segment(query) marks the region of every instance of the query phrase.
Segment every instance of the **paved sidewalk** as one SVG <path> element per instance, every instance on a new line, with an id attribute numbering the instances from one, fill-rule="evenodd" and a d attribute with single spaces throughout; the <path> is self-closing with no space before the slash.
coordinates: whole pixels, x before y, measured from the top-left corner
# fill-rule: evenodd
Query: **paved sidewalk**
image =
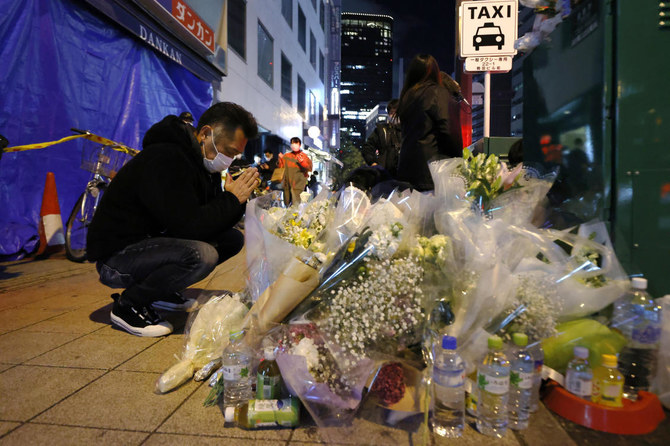
<path id="1" fill-rule="evenodd" d="M 238 445 L 300 445 L 324 443 L 382 445 L 421 445 L 424 439 L 416 418 L 394 428 L 379 423 L 380 412 L 358 419 L 351 428 L 317 429 L 303 410 L 304 426 L 294 429 L 248 431 L 225 426 L 219 407 L 206 408 L 201 405 L 209 391 L 206 384 L 191 381 L 169 394 L 157 395 L 152 391 L 159 375 L 175 362 L 175 355 L 181 354 L 185 314 L 167 313 L 167 317 L 176 327 L 176 332 L 166 338 L 142 338 L 133 336 L 110 326 L 109 316 L 111 308 L 110 290 L 99 283 L 94 265 L 70 263 L 61 253 L 47 259 L 0 263 L 0 445 L 76 445 L 80 444 L 151 445 L 225 444 Z M 540 412 L 531 418 L 531 428 L 520 433 L 509 432 L 504 439 L 496 440 L 480 435 L 469 426 L 463 439 L 451 441 L 428 437 L 426 444 L 572 445 L 577 444 L 602 444 L 621 445 L 644 444 L 670 445 L 670 422 L 666 419 L 653 435 L 632 437 L 604 434 L 582 428 L 555 416 L 542 406 Z M 245 287 L 246 271 L 243 252 L 217 268 L 213 274 L 189 291 L 197 295 L 201 290 L 226 289 L 236 291 Z"/>

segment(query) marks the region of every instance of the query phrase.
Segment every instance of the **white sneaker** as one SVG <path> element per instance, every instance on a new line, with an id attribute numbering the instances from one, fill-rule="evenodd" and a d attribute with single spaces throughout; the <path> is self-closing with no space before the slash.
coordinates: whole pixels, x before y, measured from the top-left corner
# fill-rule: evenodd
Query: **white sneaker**
<path id="1" fill-rule="evenodd" d="M 156 313 L 151 308 L 130 306 L 119 303 L 119 294 L 112 295 L 114 302 L 110 316 L 111 322 L 126 331 L 134 335 L 144 337 L 156 337 L 168 335 L 173 331 L 173 326 L 168 322 L 164 320 Z"/>

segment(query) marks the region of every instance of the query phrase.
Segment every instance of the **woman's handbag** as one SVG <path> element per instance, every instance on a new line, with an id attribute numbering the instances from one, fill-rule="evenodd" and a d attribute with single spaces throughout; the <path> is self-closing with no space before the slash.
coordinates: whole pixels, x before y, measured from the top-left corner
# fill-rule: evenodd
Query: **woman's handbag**
<path id="1" fill-rule="evenodd" d="M 277 167 L 273 172 L 270 181 L 273 183 L 282 181 L 284 176 L 284 172 L 285 168 L 283 167 Z"/>

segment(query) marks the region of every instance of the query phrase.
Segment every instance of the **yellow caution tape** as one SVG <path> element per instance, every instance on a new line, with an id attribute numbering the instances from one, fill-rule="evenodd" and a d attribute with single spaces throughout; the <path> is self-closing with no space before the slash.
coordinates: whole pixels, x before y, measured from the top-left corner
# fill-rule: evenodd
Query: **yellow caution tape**
<path id="1" fill-rule="evenodd" d="M 79 138 L 84 138 L 89 140 L 109 147 L 115 150 L 135 156 L 139 151 L 114 141 L 91 133 L 68 136 L 56 141 L 10 147 L 3 149 L 4 153 L 13 152 L 18 152 L 28 150 L 45 148 L 54 145 L 62 143 Z"/>

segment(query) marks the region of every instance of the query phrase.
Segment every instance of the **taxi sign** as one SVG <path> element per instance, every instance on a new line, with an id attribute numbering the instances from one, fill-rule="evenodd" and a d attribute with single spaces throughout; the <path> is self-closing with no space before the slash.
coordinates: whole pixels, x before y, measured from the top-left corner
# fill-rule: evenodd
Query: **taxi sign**
<path id="1" fill-rule="evenodd" d="M 486 1 L 465 1 L 460 4 L 460 54 L 461 58 L 496 56 L 512 56 L 516 54 L 514 46 L 517 36 L 518 5 L 516 0 Z"/>

